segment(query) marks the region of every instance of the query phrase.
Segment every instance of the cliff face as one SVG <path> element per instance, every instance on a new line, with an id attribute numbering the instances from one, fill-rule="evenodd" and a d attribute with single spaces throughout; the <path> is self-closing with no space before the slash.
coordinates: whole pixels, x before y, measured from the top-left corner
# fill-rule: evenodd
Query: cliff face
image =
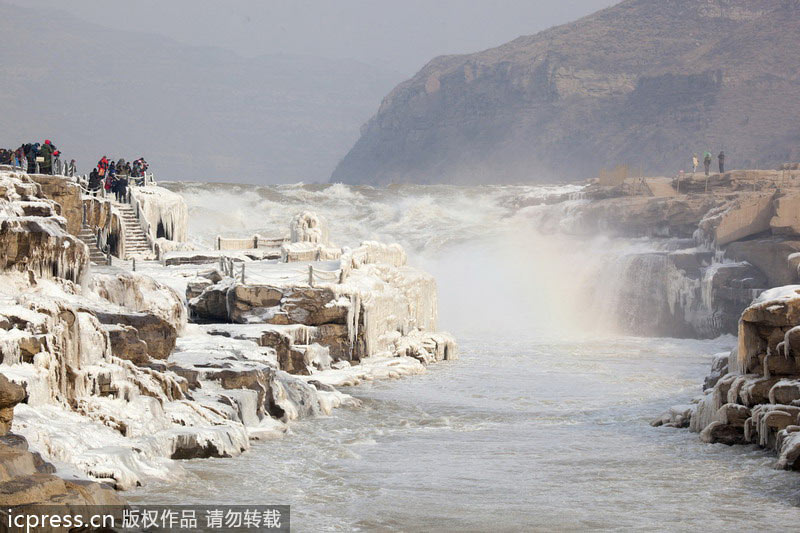
<path id="1" fill-rule="evenodd" d="M 381 184 L 396 182 L 508 182 L 592 177 L 601 169 L 624 163 L 648 173 L 671 173 L 686 167 L 693 152 L 726 150 L 730 167 L 770 167 L 800 157 L 800 128 L 793 120 L 800 110 L 797 73 L 800 68 L 800 3 L 796 0 L 766 0 L 756 3 L 745 0 L 628 0 L 583 19 L 474 54 L 435 58 L 411 79 L 397 86 L 384 100 L 376 115 L 362 128 L 361 138 L 335 170 L 330 181 Z"/>

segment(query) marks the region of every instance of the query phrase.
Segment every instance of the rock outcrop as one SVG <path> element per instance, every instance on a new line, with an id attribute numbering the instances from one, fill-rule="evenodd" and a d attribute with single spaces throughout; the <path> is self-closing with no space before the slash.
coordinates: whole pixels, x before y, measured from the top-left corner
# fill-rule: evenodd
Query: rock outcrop
<path id="1" fill-rule="evenodd" d="M 58 214 L 66 219 L 66 228 L 69 233 L 73 235 L 78 235 L 82 226 L 83 216 L 83 204 L 81 187 L 77 183 L 57 176 L 33 174 L 29 177 L 41 186 L 42 195 L 51 200 L 58 205 Z"/>
<path id="2" fill-rule="evenodd" d="M 0 434 L 12 428 L 16 434 L 0 438 L 0 502 L 10 507 L 45 502 L 99 504 L 119 501 L 108 489 L 87 481 L 66 481 L 52 475 L 51 461 L 69 463 L 88 478 L 124 490 L 153 478 L 170 479 L 180 467 L 171 460 L 234 456 L 248 450 L 251 440 L 282 437 L 292 420 L 330 413 L 334 407 L 359 405 L 357 401 L 334 388 L 367 379 L 390 378 L 422 372 L 426 364 L 456 357 L 455 343 L 449 335 L 435 331 L 436 302 L 434 279 L 405 265 L 403 248 L 367 242 L 355 251 L 330 247 L 315 220 L 306 216 L 296 230 L 298 243 L 335 249 L 337 260 L 302 264 L 273 262 L 255 254 L 236 257 L 257 280 L 244 283 L 244 271 L 233 279 L 234 259 L 202 251 L 190 260 L 207 266 L 186 273 L 182 262 L 173 265 L 145 264 L 146 273 L 124 271 L 111 265 L 94 272 L 88 264 L 85 244 L 69 234 L 60 206 L 43 194 L 42 186 L 23 174 L 0 169 L 0 243 L 5 247 L 0 266 Z M 173 239 L 185 230 L 180 212 L 169 214 L 176 206 L 148 197 L 137 204 Z M 89 198 L 79 207 L 89 227 L 110 228 L 119 214 L 106 202 Z M 186 302 L 173 286 L 183 286 L 194 316 L 217 322 L 207 326 L 188 324 Z M 4 450 L 13 444 L 38 450 L 25 455 Z M 213 268 L 220 259 L 226 265 L 225 274 Z"/>
<path id="3" fill-rule="evenodd" d="M 30 451 L 27 439 L 20 435 L 11 433 L 15 407 L 27 399 L 26 388 L 9 379 L 0 372 L 0 505 L 5 509 L 22 506 L 37 505 L 120 505 L 124 503 L 110 487 L 86 481 L 65 480 L 55 475 L 56 469 L 51 463 L 45 461 L 39 453 Z M 7 354 L 3 349 L 0 353 L 5 365 Z"/>
<path id="4" fill-rule="evenodd" d="M 728 356 L 717 356 L 714 360 L 711 374 L 704 383 L 704 395 L 693 406 L 675 406 L 652 424 L 680 427 L 688 425 L 692 431 L 699 432 L 702 442 L 732 445 L 753 443 L 772 450 L 778 455 L 777 468 L 800 470 L 800 286 L 795 285 L 766 290 L 743 312 L 739 326 L 738 347 Z"/>
<path id="5" fill-rule="evenodd" d="M 84 244 L 66 231 L 66 219 L 60 216 L 61 208 L 44 196 L 40 185 L 24 174 L 0 173 L 0 250 L 0 271 L 14 270 L 38 277 L 67 279 L 74 282 L 81 282 L 88 267 L 88 254 Z"/>
<path id="6" fill-rule="evenodd" d="M 309 374 L 313 367 L 324 368 L 338 361 L 356 362 L 381 354 L 408 355 L 426 363 L 456 358 L 455 343 L 449 335 L 435 332 L 437 309 L 435 281 L 432 277 L 406 265 L 406 253 L 397 245 L 389 246 L 366 241 L 359 247 L 342 253 L 336 272 L 326 271 L 331 280 L 317 279 L 323 273 L 311 271 L 311 278 L 300 282 L 268 284 L 245 283 L 229 278 L 222 278 L 218 271 L 212 270 L 187 285 L 188 306 L 194 319 L 204 322 L 261 325 L 258 334 L 244 336 L 275 350 L 280 368 L 295 374 Z"/>
<path id="7" fill-rule="evenodd" d="M 800 104 L 794 96 L 800 89 L 794 73 L 800 70 L 797 37 L 800 33 L 800 4 L 795 0 L 711 0 L 703 1 L 627 0 L 582 19 L 478 53 L 437 57 L 386 96 L 377 112 L 363 128 L 361 137 L 331 175 L 331 182 L 382 184 L 406 182 L 437 183 L 547 182 L 596 176 L 601 169 L 624 164 L 648 175 L 670 175 L 689 166 L 692 153 L 723 148 L 736 168 L 772 168 L 798 157 L 797 133 L 793 118 L 800 114 Z M 778 46 L 785 39 L 791 44 Z"/>
<path id="8" fill-rule="evenodd" d="M 688 337 L 715 337 L 724 333 L 736 334 L 741 313 L 759 293 L 767 288 L 800 282 L 800 234 L 794 233 L 790 204 L 798 193 L 800 173 L 793 171 L 750 170 L 712 176 L 713 185 L 707 190 L 698 186 L 703 178 L 686 178 L 680 183 L 672 181 L 672 195 L 653 196 L 647 184 L 654 180 L 666 187 L 661 178 L 637 179 L 618 187 L 603 186 L 594 180 L 579 193 L 538 207 L 528 214 L 542 233 L 559 233 L 581 238 L 611 238 L 630 243 L 630 253 L 609 255 L 598 275 L 605 283 L 593 283 L 586 289 L 603 315 L 611 315 L 619 329 L 631 334 Z M 677 194 L 678 187 L 689 190 L 689 194 Z"/>

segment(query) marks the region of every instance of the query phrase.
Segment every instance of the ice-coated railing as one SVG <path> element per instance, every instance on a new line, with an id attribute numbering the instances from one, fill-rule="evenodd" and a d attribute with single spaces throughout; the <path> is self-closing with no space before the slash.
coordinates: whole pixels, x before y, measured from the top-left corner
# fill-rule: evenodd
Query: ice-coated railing
<path id="1" fill-rule="evenodd" d="M 217 236 L 215 243 L 215 250 L 244 250 L 264 248 L 278 248 L 288 240 L 284 237 L 268 238 L 258 235 L 252 237 L 246 238 L 228 238 Z"/>

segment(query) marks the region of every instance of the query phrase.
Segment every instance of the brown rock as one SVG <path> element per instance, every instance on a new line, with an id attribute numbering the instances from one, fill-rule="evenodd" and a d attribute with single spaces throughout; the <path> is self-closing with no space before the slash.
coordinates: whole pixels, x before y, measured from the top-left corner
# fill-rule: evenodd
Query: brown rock
<path id="1" fill-rule="evenodd" d="M 792 380 L 794 381 L 781 381 L 777 383 L 770 389 L 769 396 L 770 403 L 775 404 L 790 404 L 796 400 L 800 400 L 800 381 Z"/>
<path id="2" fill-rule="evenodd" d="M 793 253 L 800 252 L 800 240 L 791 240 L 784 237 L 771 237 L 759 239 L 731 242 L 725 250 L 725 257 L 735 261 L 746 261 L 760 270 L 766 276 L 769 287 L 781 286 L 795 283 L 798 279 L 797 268 L 789 263 L 788 258 Z"/>
<path id="3" fill-rule="evenodd" d="M 187 432 L 182 434 L 176 435 L 173 440 L 173 450 L 171 456 L 172 459 L 189 459 L 215 457 L 229 457 L 228 453 L 222 453 L 212 442 L 201 442 L 196 433 Z"/>
<path id="4" fill-rule="evenodd" d="M 751 194 L 743 194 L 728 204 L 709 214 L 709 218 L 703 220 L 700 226 L 706 234 L 712 236 L 717 246 L 724 246 L 738 240 L 767 231 L 770 227 L 770 221 L 774 215 L 773 193 L 753 193 Z"/>
<path id="5" fill-rule="evenodd" d="M 135 329 L 138 334 L 138 338 L 147 344 L 147 352 L 150 357 L 157 359 L 167 359 L 175 346 L 177 335 L 175 327 L 166 320 L 153 314 L 133 312 L 108 312 L 95 309 L 85 309 L 90 313 L 94 314 L 103 325 L 118 325 L 129 326 Z"/>
<path id="6" fill-rule="evenodd" d="M 107 325 L 103 328 L 109 335 L 113 355 L 120 358 L 128 360 L 139 366 L 147 364 L 149 360 L 148 349 L 148 344 L 139 338 L 139 334 L 136 328 L 125 325 L 118 324 L 114 325 Z"/>
<path id="7" fill-rule="evenodd" d="M 775 431 L 778 431 L 796 423 L 796 416 L 785 411 L 779 410 L 772 410 L 765 414 L 763 420 L 765 426 Z"/>
<path id="8" fill-rule="evenodd" d="M 745 421 L 751 416 L 751 410 L 743 405 L 729 403 L 724 405 L 717 411 L 716 420 L 726 425 L 738 428 L 744 428 Z"/>
<path id="9" fill-rule="evenodd" d="M 263 331 L 259 345 L 273 348 L 276 352 L 278 363 L 280 369 L 293 374 L 308 375 L 308 364 L 306 357 L 305 350 L 297 347 L 293 345 L 291 337 L 283 332 L 272 330 Z"/>
<path id="10" fill-rule="evenodd" d="M 25 389 L 21 386 L 8 380 L 3 374 L 0 374 L 0 435 L 5 435 L 10 431 L 13 418 L 13 407 L 25 399 Z"/>
<path id="11" fill-rule="evenodd" d="M 731 426 L 718 421 L 714 421 L 699 433 L 701 441 L 707 443 L 720 443 L 728 445 L 745 444 L 744 433 L 742 428 Z"/>
<path id="12" fill-rule="evenodd" d="M 316 329 L 313 341 L 329 348 L 330 355 L 335 360 L 349 360 L 351 356 L 350 349 L 351 348 L 348 330 L 348 326 L 341 324 L 321 324 Z"/>
<path id="13" fill-rule="evenodd" d="M 83 207 L 82 192 L 80 186 L 76 183 L 66 178 L 59 176 L 35 175 L 29 175 L 33 180 L 39 184 L 45 197 L 57 203 L 60 207 L 60 213 L 67 221 L 67 231 L 73 235 L 78 235 L 82 227 L 83 215 Z"/>
<path id="14" fill-rule="evenodd" d="M 781 378 L 749 377 L 744 379 L 739 390 L 739 397 L 743 405 L 751 407 L 755 405 L 769 403 L 769 391 Z"/>
<path id="15" fill-rule="evenodd" d="M 66 493 L 67 489 L 64 480 L 51 474 L 34 473 L 29 475 L 20 476 L 0 483 L 0 507 L 11 507 L 25 504 L 45 502 L 57 495 Z"/>
<path id="16" fill-rule="evenodd" d="M 206 287 L 199 295 L 189 300 L 188 305 L 191 317 L 195 319 L 226 322 L 230 322 L 230 315 L 228 309 L 228 301 L 227 297 L 229 286 L 226 282 Z"/>
<path id="17" fill-rule="evenodd" d="M 777 198 L 776 202 L 775 216 L 771 219 L 770 224 L 773 234 L 778 235 L 800 235 L 800 192 L 796 191 L 790 191 Z"/>
<path id="18" fill-rule="evenodd" d="M 316 326 L 324 324 L 346 324 L 349 307 L 336 305 L 334 301 L 337 297 L 329 288 L 296 288 L 288 291 L 282 305 L 292 323 Z"/>
<path id="19" fill-rule="evenodd" d="M 19 476 L 23 476 L 32 474 L 36 472 L 36 466 L 33 455 L 27 451 L 17 448 L 13 448 L 4 444 L 0 446 L 0 481 L 6 481 Z"/>

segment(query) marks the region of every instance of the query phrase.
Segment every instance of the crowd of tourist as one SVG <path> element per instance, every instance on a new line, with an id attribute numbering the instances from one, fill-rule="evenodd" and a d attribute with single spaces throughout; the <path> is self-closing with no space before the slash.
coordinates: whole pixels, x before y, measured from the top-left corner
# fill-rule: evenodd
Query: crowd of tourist
<path id="1" fill-rule="evenodd" d="M 62 160 L 60 151 L 49 139 L 41 143 L 36 142 L 23 144 L 15 150 L 9 149 L 0 149 L 0 164 L 10 165 L 21 169 L 28 173 L 60 175 L 74 177 L 77 173 L 76 161 L 72 159 L 68 162 Z"/>
<path id="2" fill-rule="evenodd" d="M 146 160 L 142 157 L 132 162 L 127 162 L 122 158 L 115 162 L 104 155 L 98 162 L 96 166 L 89 175 L 88 186 L 90 193 L 96 195 L 103 189 L 108 193 L 113 193 L 118 201 L 123 202 L 127 195 L 128 185 L 144 185 L 145 174 L 149 166 Z"/>
<path id="3" fill-rule="evenodd" d="M 89 175 L 88 182 L 84 182 L 84 186 L 95 196 L 103 191 L 107 194 L 113 193 L 118 202 L 125 201 L 129 185 L 144 185 L 146 175 L 149 165 L 143 156 L 131 162 L 121 158 L 116 161 L 103 156 Z M 13 166 L 31 174 L 41 174 L 60 175 L 77 178 L 76 160 L 72 159 L 67 163 L 62 162 L 60 150 L 49 139 L 41 143 L 25 143 L 15 150 L 0 148 L 0 164 Z"/>

